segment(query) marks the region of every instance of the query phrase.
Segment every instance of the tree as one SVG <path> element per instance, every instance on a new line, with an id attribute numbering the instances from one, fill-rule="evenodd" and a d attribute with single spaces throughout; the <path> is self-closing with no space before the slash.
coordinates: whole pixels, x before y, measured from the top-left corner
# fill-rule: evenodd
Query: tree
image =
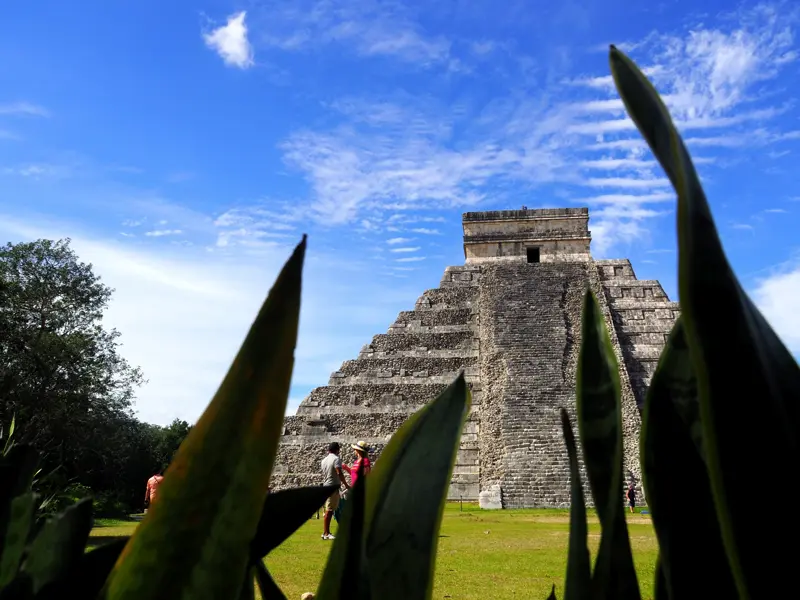
<path id="1" fill-rule="evenodd" d="M 56 241 L 44 240 L 0 246 L 0 422 L 8 423 L 14 414 L 22 432 L 21 442 L 33 444 L 44 456 L 45 468 L 62 467 L 68 479 L 80 475 L 83 480 L 105 479 L 111 469 L 119 467 L 127 449 L 114 444 L 127 437 L 126 430 L 141 424 L 132 417 L 131 408 L 135 389 L 144 382 L 141 371 L 131 366 L 118 352 L 120 332 L 102 326 L 102 317 L 113 292 L 93 272 L 91 264 L 82 263 L 71 248 L 69 239 Z"/>

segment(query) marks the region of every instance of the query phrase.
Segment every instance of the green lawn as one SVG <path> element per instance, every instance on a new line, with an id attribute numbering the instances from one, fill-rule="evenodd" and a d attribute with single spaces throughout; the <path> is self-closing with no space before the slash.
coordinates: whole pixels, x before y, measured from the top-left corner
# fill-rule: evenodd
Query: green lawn
<path id="1" fill-rule="evenodd" d="M 482 511 L 475 506 L 465 504 L 462 513 L 458 504 L 448 505 L 444 518 L 438 550 L 434 598 L 479 599 L 546 598 L 554 582 L 559 596 L 563 596 L 563 580 L 566 564 L 568 532 L 568 511 L 545 509 L 540 510 Z M 313 518 L 268 557 L 266 563 L 273 576 L 290 600 L 297 600 L 303 592 L 314 591 L 321 575 L 331 543 L 320 540 L 322 521 Z M 637 514 L 629 516 L 629 532 L 644 599 L 653 598 L 652 585 L 657 554 L 657 546 L 652 526 L 648 517 Z M 101 521 L 91 536 L 108 540 L 117 536 L 131 534 L 136 523 Z M 590 518 L 589 536 L 590 550 L 594 553 L 599 542 L 599 526 L 593 514 Z"/>

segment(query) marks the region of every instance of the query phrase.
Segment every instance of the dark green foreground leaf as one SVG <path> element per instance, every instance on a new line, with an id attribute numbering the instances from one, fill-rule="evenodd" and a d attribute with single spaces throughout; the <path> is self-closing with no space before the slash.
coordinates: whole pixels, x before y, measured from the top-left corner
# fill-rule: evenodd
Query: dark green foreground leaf
<path id="1" fill-rule="evenodd" d="M 86 498 L 69 507 L 63 512 L 47 521 L 33 541 L 28 555 L 21 570 L 32 578 L 34 592 L 38 592 L 48 584 L 65 579 L 72 570 L 77 568 L 83 558 L 85 546 L 93 523 L 91 498 Z"/>
<path id="2" fill-rule="evenodd" d="M 722 541 L 705 464 L 692 437 L 692 430 L 699 422 L 683 420 L 677 409 L 681 406 L 689 414 L 698 412 L 688 407 L 698 405 L 696 380 L 692 368 L 689 350 L 684 337 L 682 322 L 679 317 L 672 331 L 648 391 L 644 409 L 641 446 L 644 483 L 660 550 L 660 569 L 670 598 L 704 597 L 735 598 L 737 593 Z"/>
<path id="3" fill-rule="evenodd" d="M 359 476 L 356 484 L 349 492 L 347 503 L 343 509 L 342 520 L 329 555 L 317 595 L 320 600 L 365 600 L 369 597 L 369 585 L 364 543 L 365 535 L 366 490 L 373 482 L 367 483 L 362 467 L 359 467 Z"/>
<path id="4" fill-rule="evenodd" d="M 170 600 L 181 597 L 195 600 L 238 597 L 250 559 L 250 544 L 261 517 L 281 432 L 294 362 L 300 304 L 302 273 L 306 244 L 304 237 L 284 266 L 254 321 L 227 374 L 211 402 L 178 450 L 159 490 L 159 499 L 132 536 L 113 571 L 106 589 L 108 600 Z"/>
<path id="5" fill-rule="evenodd" d="M 697 377 L 706 461 L 724 545 L 741 597 L 777 597 L 794 586 L 795 555 L 784 550 L 800 539 L 800 519 L 784 519 L 779 527 L 767 527 L 752 515 L 753 493 L 767 494 L 791 478 L 800 459 L 800 367 L 747 296 L 726 259 L 705 194 L 689 155 L 658 93 L 631 60 L 612 45 L 609 58 L 615 82 L 628 111 L 670 179 L 678 195 L 679 291 L 686 338 Z"/>
<path id="6" fill-rule="evenodd" d="M 561 412 L 562 428 L 569 459 L 571 488 L 570 493 L 570 530 L 564 600 L 588 600 L 591 596 L 591 566 L 589 550 L 587 546 L 588 534 L 586 511 L 580 474 L 575 439 L 567 412 L 562 407 Z"/>
<path id="7" fill-rule="evenodd" d="M 265 556 L 289 537 L 313 515 L 338 488 L 338 486 L 316 486 L 281 490 L 267 495 L 259 524 L 251 546 L 251 552 L 254 559 L 259 560 Z"/>
<path id="8" fill-rule="evenodd" d="M 388 599 L 431 598 L 436 554 L 442 517 L 463 427 L 470 407 L 470 393 L 462 373 L 442 394 L 407 420 L 393 436 L 369 477 L 366 511 L 366 552 L 368 556 L 372 598 Z"/>
<path id="9" fill-rule="evenodd" d="M 592 580 L 593 597 L 612 598 L 616 600 L 639 599 L 640 594 L 629 541 L 622 500 L 623 484 L 623 450 L 619 372 L 616 358 L 600 308 L 593 293 L 587 290 L 584 300 L 582 316 L 582 337 L 577 370 L 576 394 L 579 431 L 587 473 L 602 529 L 601 539 Z"/>

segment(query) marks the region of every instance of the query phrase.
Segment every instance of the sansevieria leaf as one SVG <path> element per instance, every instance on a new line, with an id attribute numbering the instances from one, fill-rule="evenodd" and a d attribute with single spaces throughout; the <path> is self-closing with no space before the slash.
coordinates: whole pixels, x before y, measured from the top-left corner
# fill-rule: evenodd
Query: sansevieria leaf
<path id="1" fill-rule="evenodd" d="M 17 574 L 34 520 L 35 502 L 35 496 L 32 491 L 13 498 L 8 507 L 4 507 L 7 511 L 4 530 L 0 531 L 0 590 L 9 584 Z"/>
<path id="2" fill-rule="evenodd" d="M 779 596 L 794 585 L 794 556 L 782 550 L 793 545 L 800 535 L 800 520 L 788 520 L 780 527 L 766 527 L 752 516 L 752 500 L 755 488 L 768 495 L 795 471 L 800 458 L 800 368 L 742 288 L 725 256 L 704 191 L 688 152 L 656 90 L 630 59 L 612 46 L 609 59 L 615 82 L 627 109 L 672 182 L 678 196 L 679 289 L 686 340 L 696 373 L 706 462 L 725 549 L 741 598 Z"/>
<path id="3" fill-rule="evenodd" d="M 366 515 L 366 553 L 368 557 L 372 598 L 384 600 L 431 597 L 439 531 L 463 427 L 470 408 L 471 396 L 462 372 L 437 398 L 410 417 L 391 438 L 372 472 L 368 476 Z"/>
<path id="4" fill-rule="evenodd" d="M 169 468 L 150 511 L 131 538 L 119 559 L 105 589 L 106 597 L 112 600 L 202 599 L 237 598 L 242 585 L 250 556 L 250 544 L 260 519 L 280 436 L 293 367 L 300 306 L 301 279 L 306 243 L 305 235 L 278 277 L 217 393 L 178 451 Z"/>
<path id="5" fill-rule="evenodd" d="M 365 480 L 362 464 L 360 466 L 356 485 L 349 490 L 346 504 L 343 509 L 342 520 L 328 558 L 317 593 L 318 600 L 368 600 L 370 589 L 368 578 L 370 570 L 366 564 L 365 545 L 365 519 L 366 489 L 372 483 Z"/>
<path id="6" fill-rule="evenodd" d="M 581 480 L 575 439 L 567 412 L 562 407 L 561 412 L 562 429 L 568 454 L 570 473 L 570 527 L 566 578 L 565 583 L 564 600 L 589 600 L 591 596 L 591 565 L 590 556 L 587 544 L 588 536 L 588 529 L 586 511 Z"/>
<path id="7" fill-rule="evenodd" d="M 659 545 L 661 574 L 670 598 L 708 597 L 735 598 L 737 593 L 722 541 L 705 464 L 697 445 L 702 445 L 702 439 L 692 440 L 698 435 L 699 421 L 679 416 L 679 406 L 689 415 L 695 414 L 698 402 L 696 381 L 680 317 L 673 328 L 650 385 L 644 407 L 641 450 L 645 489 Z"/>
<path id="8" fill-rule="evenodd" d="M 621 414 L 621 398 L 618 364 L 597 299 L 591 291 L 587 291 L 584 299 L 582 315 L 582 337 L 577 369 L 576 397 L 579 431 L 586 469 L 602 530 L 601 539 L 592 579 L 593 597 L 639 600 L 640 594 L 633 562 L 622 500 L 623 486 L 623 448 Z"/>

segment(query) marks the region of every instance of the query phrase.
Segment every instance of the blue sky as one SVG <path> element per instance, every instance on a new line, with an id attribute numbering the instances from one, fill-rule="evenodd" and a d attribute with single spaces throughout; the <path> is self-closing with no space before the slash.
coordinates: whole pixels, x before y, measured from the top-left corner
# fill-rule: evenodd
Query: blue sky
<path id="1" fill-rule="evenodd" d="M 402 2 L 356 0 L 144 2 L 41 2 L 4 6 L 0 13 L 0 233 L 3 242 L 70 236 L 75 249 L 116 291 L 106 321 L 122 332 L 122 353 L 150 379 L 136 400 L 139 416 L 154 423 L 197 418 L 217 387 L 275 275 L 303 232 L 309 233 L 309 256 L 290 410 L 376 334 L 381 333 L 428 288 L 437 286 L 445 266 L 463 264 L 460 217 L 463 211 L 527 207 L 590 206 L 594 256 L 631 259 L 639 279 L 659 279 L 675 300 L 674 194 L 624 112 L 610 82 L 606 46 L 615 42 L 646 70 L 669 105 L 701 173 L 727 251 L 742 281 L 795 354 L 800 354 L 800 215 L 800 183 L 796 166 L 800 149 L 798 92 L 800 8 L 791 3 L 667 2 Z"/>

